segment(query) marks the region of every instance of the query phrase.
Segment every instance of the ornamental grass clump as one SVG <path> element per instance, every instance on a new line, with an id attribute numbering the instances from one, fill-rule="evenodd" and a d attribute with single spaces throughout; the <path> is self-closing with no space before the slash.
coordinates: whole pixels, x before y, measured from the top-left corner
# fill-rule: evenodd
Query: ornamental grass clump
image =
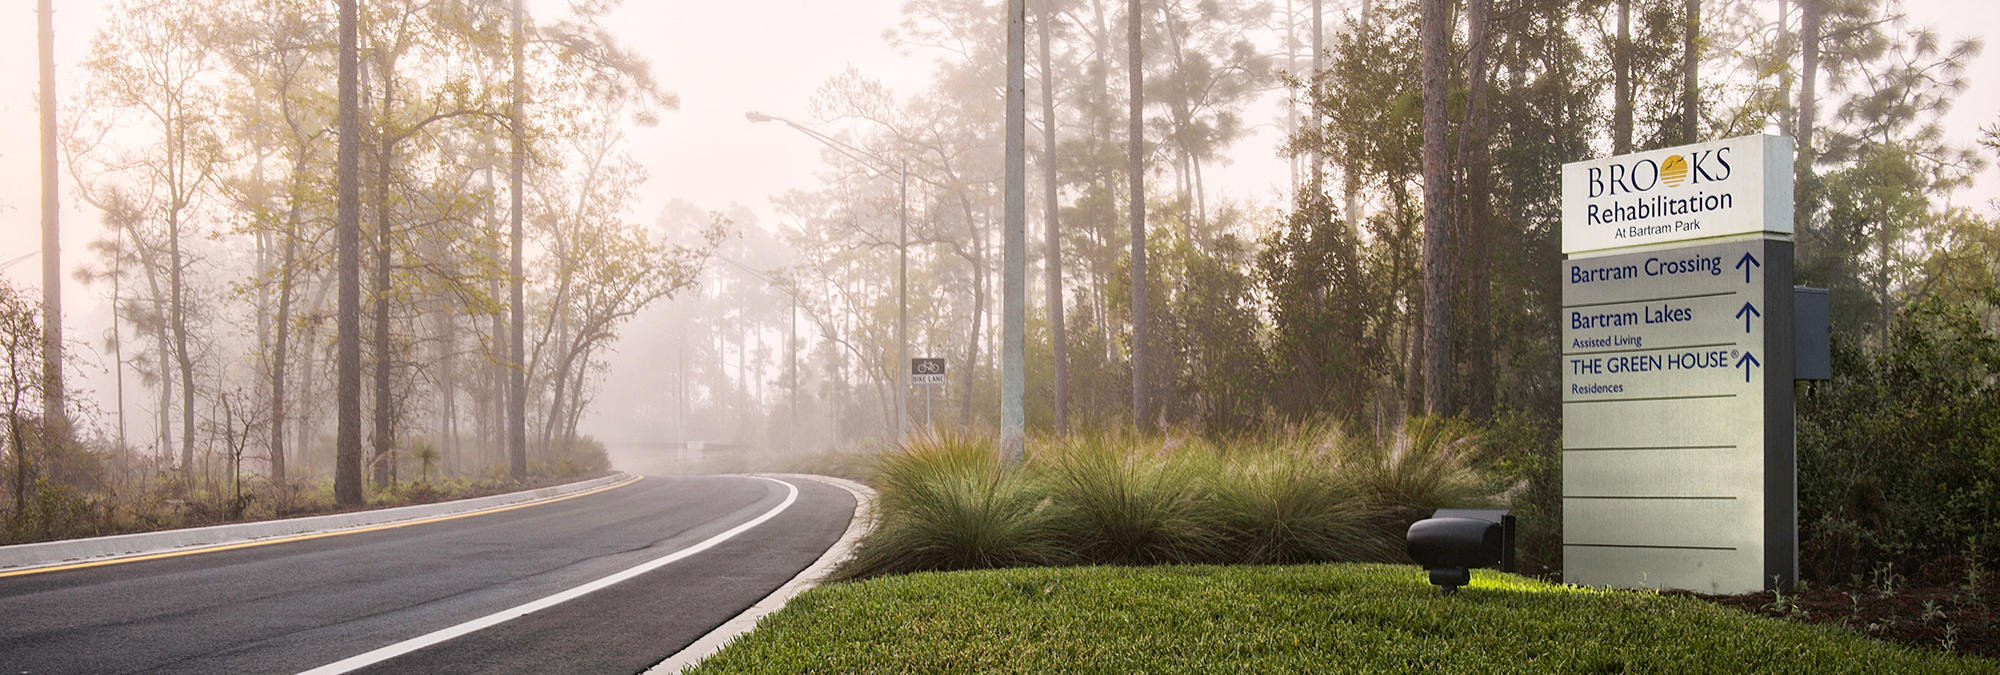
<path id="1" fill-rule="evenodd" d="M 1482 467 L 1482 447 L 1475 429 L 1465 422 L 1452 419 L 1423 417 L 1413 418 L 1393 434 L 1373 442 L 1337 442 L 1332 445 L 1342 449 L 1340 463 L 1342 476 L 1364 500 L 1384 517 L 1383 525 L 1399 539 L 1409 524 L 1441 508 L 1479 508 L 1499 506 L 1501 487 Z M 1329 436 L 1339 433 L 1335 430 L 1323 430 Z"/>
<path id="2" fill-rule="evenodd" d="M 1420 419 L 1380 442 L 1359 442 L 1333 426 L 1311 427 L 1218 445 L 1197 437 L 1147 437 L 1118 432 L 1089 433 L 1032 442 L 1025 466 L 1002 467 L 995 438 L 947 432 L 920 434 L 875 461 L 871 481 L 878 490 L 878 525 L 834 576 L 840 580 L 915 572 L 1045 565 L 1268 564 L 1327 562 L 1404 562 L 1403 529 L 1436 508 L 1493 506 L 1497 482 L 1486 478 L 1476 438 L 1466 426 Z"/>
<path id="3" fill-rule="evenodd" d="M 1082 435 L 1058 442 L 1036 457 L 1032 473 L 1049 486 L 1055 526 L 1078 562 L 1089 564 L 1135 565 L 1205 562 L 1222 556 L 1220 524 L 1208 493 L 1212 478 L 1222 470 L 1212 451 L 1182 439 L 1150 440 L 1104 435 Z"/>
<path id="4" fill-rule="evenodd" d="M 1209 504 L 1219 524 L 1228 558 L 1216 562 L 1252 564 L 1290 564 L 1331 561 L 1370 562 L 1399 560 L 1399 542 L 1383 535 L 1382 517 L 1343 475 L 1340 459 L 1337 434 L 1301 433 L 1233 454 L 1226 469 L 1212 476 L 1212 499 Z"/>
<path id="5" fill-rule="evenodd" d="M 911 572 L 998 568 L 1059 563 L 1063 557 L 1050 525 L 1046 498 L 1018 471 L 1002 470 L 991 438 L 942 432 L 913 435 L 904 445 L 880 460 L 876 468 L 877 521 L 875 530 L 858 545 L 854 555 L 833 574 L 835 579 L 854 579 Z"/>

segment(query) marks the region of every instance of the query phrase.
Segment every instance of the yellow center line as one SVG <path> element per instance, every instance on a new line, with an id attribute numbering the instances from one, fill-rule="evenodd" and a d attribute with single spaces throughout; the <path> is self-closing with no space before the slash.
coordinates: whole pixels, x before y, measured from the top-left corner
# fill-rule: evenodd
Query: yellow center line
<path id="1" fill-rule="evenodd" d="M 189 549 L 61 565 L 0 572 L 0 578 L 86 568 L 223 551 L 369 532 L 496 513 L 558 502 L 611 490 L 638 482 L 643 477 L 628 474 L 629 479 L 609 485 L 563 496 L 474 511 L 332 531 L 288 536 L 245 542 L 207 546 Z"/>

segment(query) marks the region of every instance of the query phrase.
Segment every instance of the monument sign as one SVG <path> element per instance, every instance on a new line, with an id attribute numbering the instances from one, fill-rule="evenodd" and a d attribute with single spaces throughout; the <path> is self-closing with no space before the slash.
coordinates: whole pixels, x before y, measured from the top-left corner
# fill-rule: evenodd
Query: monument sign
<path id="1" fill-rule="evenodd" d="M 1595 586 L 1680 588 L 1709 593 L 1735 593 L 1790 586 L 1796 577 L 1796 483 L 1793 410 L 1792 147 L 1788 137 L 1758 135 L 1564 165 L 1562 304 L 1565 582 Z"/>

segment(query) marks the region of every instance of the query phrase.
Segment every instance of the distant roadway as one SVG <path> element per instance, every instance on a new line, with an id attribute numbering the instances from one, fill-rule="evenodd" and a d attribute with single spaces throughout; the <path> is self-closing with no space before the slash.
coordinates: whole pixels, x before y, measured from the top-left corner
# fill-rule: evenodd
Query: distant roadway
<path id="1" fill-rule="evenodd" d="M 779 587 L 818 558 L 847 528 L 854 502 L 845 490 L 812 480 L 725 476 L 653 476 L 625 486 L 561 501 L 396 528 L 167 558 L 0 578 L 0 673 L 299 673 L 311 670 L 374 673 L 637 673 L 677 651 Z M 524 615 L 508 612 L 622 574 L 631 578 Z M 769 519 L 691 556 L 684 550 L 766 515 Z M 369 653 L 372 665 L 325 667 Z"/>

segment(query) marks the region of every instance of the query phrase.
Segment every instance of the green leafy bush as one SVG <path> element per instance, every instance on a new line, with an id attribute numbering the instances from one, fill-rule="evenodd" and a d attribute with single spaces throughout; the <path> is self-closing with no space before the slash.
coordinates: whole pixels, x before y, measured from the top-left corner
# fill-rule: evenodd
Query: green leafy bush
<path id="1" fill-rule="evenodd" d="M 1802 575 L 1818 582 L 1844 582 L 1879 571 L 1885 564 L 1908 575 L 1943 561 L 1974 557 L 1992 560 L 2000 541 L 2000 408 L 2000 341 L 1982 320 L 1978 306 L 1931 299 L 1914 304 L 1898 316 L 1888 348 L 1864 349 L 1844 339 L 1834 344 L 1834 380 L 1814 387 L 1799 398 L 1798 436 Z M 1939 570 L 1934 581 L 1948 582 L 1965 570 Z"/>

